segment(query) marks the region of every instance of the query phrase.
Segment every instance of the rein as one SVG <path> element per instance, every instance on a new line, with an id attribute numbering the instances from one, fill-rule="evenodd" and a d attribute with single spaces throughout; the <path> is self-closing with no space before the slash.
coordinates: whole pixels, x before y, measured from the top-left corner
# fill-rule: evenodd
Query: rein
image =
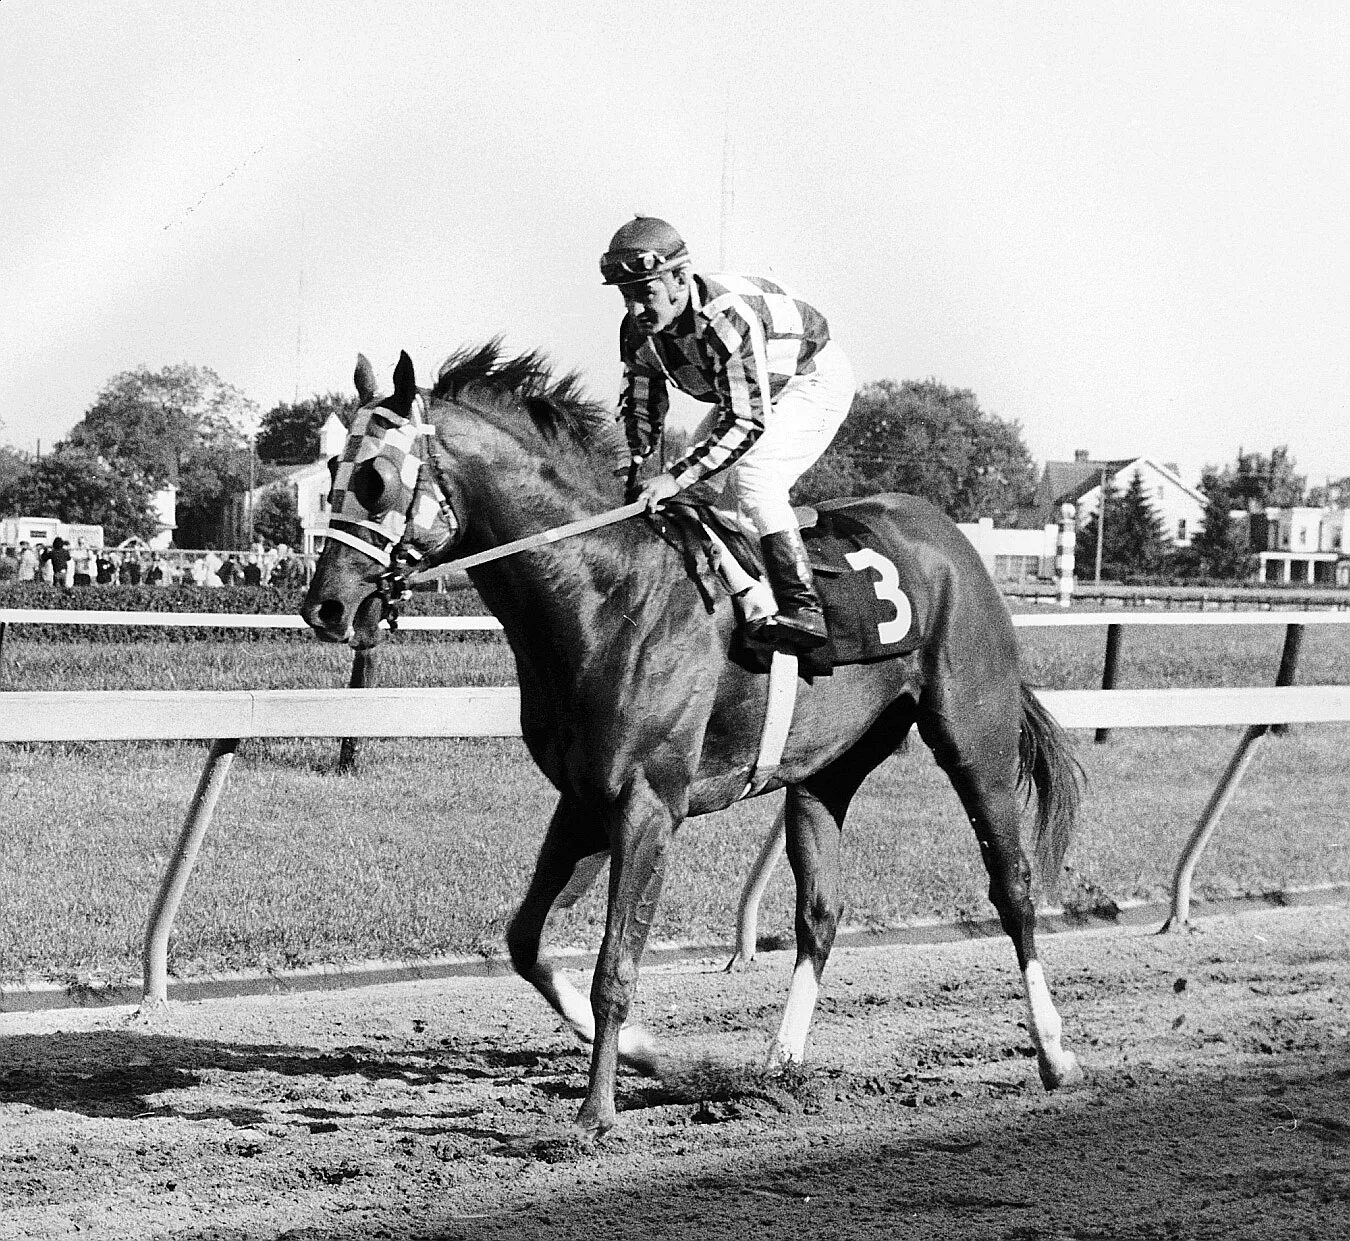
<path id="1" fill-rule="evenodd" d="M 415 568 L 425 557 L 411 546 L 407 533 L 413 528 L 411 515 L 405 520 L 404 533 L 385 550 L 336 526 L 331 517 L 325 534 L 369 556 L 383 567 L 376 592 L 385 604 L 385 618 L 393 629 L 397 627 L 398 605 L 410 596 L 412 585 L 436 580 L 444 576 L 623 521 L 646 510 L 643 501 L 634 501 L 623 506 L 527 536 L 485 551 L 453 559 L 429 568 Z M 426 443 L 426 454 L 417 453 L 419 468 L 428 471 L 433 497 L 451 531 L 445 542 L 450 542 L 459 526 L 437 458 L 437 439 L 434 427 L 423 420 L 421 413 L 423 399 L 420 394 L 407 415 L 415 436 Z M 374 522 L 342 517 L 341 524 L 366 528 L 384 535 L 383 527 Z"/>
<path id="2" fill-rule="evenodd" d="M 583 533 L 615 524 L 643 512 L 646 507 L 645 501 L 634 501 L 624 506 L 524 537 L 485 551 L 454 559 L 437 566 L 416 572 L 408 579 L 412 583 L 420 583 L 446 576 L 453 571 L 464 570 L 524 551 L 543 546 Z"/>

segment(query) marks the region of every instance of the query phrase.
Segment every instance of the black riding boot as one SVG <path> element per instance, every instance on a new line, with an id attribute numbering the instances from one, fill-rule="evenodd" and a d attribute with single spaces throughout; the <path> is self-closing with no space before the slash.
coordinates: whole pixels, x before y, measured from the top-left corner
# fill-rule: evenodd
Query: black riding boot
<path id="1" fill-rule="evenodd" d="M 777 615 L 766 619 L 753 635 L 756 639 L 790 651 L 811 649 L 824 644 L 828 637 L 822 606 L 816 590 L 808 556 L 799 531 L 795 528 L 766 535 L 760 540 L 768 579 L 779 610 Z"/>

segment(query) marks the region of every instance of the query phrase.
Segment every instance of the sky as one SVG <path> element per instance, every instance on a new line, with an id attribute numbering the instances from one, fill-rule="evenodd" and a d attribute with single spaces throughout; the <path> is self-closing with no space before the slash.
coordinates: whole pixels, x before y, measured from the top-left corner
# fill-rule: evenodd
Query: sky
<path id="1" fill-rule="evenodd" d="M 358 351 L 385 377 L 405 349 L 424 383 L 452 350 L 500 334 L 511 348 L 540 348 L 606 399 L 618 395 L 618 293 L 599 284 L 597 260 L 612 232 L 636 211 L 669 219 L 685 235 L 698 268 L 775 276 L 823 312 L 862 382 L 927 378 L 973 391 L 986 412 L 1018 422 L 1035 460 L 1144 455 L 1178 464 L 1193 482 L 1202 466 L 1286 443 L 1311 484 L 1350 474 L 1350 10 L 1341 0 L 1001 3 L 583 2 L 431 3 L 7 0 L 0 4 L 0 442 L 44 451 L 69 432 L 115 373 L 183 362 L 210 368 L 265 408 L 320 392 L 349 390 Z"/>

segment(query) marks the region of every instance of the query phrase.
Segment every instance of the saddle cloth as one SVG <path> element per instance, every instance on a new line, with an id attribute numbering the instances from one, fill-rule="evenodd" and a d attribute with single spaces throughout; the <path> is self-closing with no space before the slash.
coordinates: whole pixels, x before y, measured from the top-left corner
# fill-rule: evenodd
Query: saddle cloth
<path id="1" fill-rule="evenodd" d="M 848 501 L 830 501 L 809 510 L 798 510 L 805 542 L 825 614 L 830 641 L 824 646 L 801 656 L 802 672 L 826 676 L 833 667 L 890 658 L 915 650 L 923 643 L 932 606 L 927 583 L 915 565 L 881 550 L 881 541 L 867 526 L 844 511 Z M 700 504 L 683 510 L 698 524 L 712 527 L 741 565 L 762 580 L 764 572 L 757 541 L 730 513 Z"/>
<path id="2" fill-rule="evenodd" d="M 927 583 L 910 562 L 881 552 L 878 538 L 857 519 L 827 503 L 819 506 L 817 524 L 802 530 L 825 614 L 829 640 L 826 646 L 805 656 L 804 663 L 809 669 L 821 664 L 830 667 L 886 659 L 915 650 L 922 644 L 931 610 Z"/>

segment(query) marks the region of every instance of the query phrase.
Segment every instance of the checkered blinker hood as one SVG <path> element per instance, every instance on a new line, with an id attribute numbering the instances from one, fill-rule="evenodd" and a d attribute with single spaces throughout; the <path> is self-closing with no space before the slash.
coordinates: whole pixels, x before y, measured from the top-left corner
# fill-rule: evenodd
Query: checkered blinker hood
<path id="1" fill-rule="evenodd" d="M 346 446 L 334 466 L 327 536 L 355 547 L 388 566 L 390 548 L 400 545 L 419 559 L 442 549 L 457 534 L 458 522 L 437 481 L 422 441 L 435 435 L 435 428 L 423 421 L 424 399 L 419 394 L 407 418 L 381 405 L 366 406 L 354 414 Z M 382 478 L 374 464 L 380 459 L 395 467 Z M 396 490 L 391 490 L 390 478 L 397 478 Z"/>

